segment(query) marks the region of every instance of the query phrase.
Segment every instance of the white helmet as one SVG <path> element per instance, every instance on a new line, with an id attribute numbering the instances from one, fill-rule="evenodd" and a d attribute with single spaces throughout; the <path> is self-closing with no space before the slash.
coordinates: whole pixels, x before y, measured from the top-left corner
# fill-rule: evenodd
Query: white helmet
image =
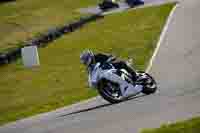
<path id="1" fill-rule="evenodd" d="M 85 50 L 81 53 L 80 58 L 81 63 L 83 63 L 85 65 L 89 66 L 94 60 L 94 55 L 92 51 L 90 50 Z"/>

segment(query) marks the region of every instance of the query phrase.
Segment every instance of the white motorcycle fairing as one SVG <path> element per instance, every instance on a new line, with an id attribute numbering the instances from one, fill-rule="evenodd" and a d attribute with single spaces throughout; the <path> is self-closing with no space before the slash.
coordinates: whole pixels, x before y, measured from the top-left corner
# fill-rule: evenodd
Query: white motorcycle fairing
<path id="1" fill-rule="evenodd" d="M 117 70 L 113 67 L 110 69 L 103 70 L 100 66 L 102 64 L 98 63 L 92 68 L 90 68 L 89 71 L 89 78 L 88 83 L 89 81 L 89 86 L 93 88 L 97 88 L 98 83 L 103 79 L 109 80 L 110 81 L 114 83 L 117 83 L 120 87 L 121 93 L 123 97 L 128 97 L 132 95 L 136 95 L 142 91 L 143 86 L 141 85 L 134 85 L 130 83 L 129 83 L 125 80 L 124 76 L 121 76 L 121 77 L 118 75 L 116 73 Z M 123 70 L 122 72 L 125 71 L 127 70 Z"/>

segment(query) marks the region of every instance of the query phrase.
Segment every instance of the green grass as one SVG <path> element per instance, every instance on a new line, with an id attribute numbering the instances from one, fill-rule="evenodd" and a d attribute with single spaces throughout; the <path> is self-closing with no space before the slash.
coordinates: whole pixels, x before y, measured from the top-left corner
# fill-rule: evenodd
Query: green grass
<path id="1" fill-rule="evenodd" d="M 141 132 L 142 133 L 200 133 L 200 117 L 198 117 L 188 120 L 179 122 L 172 124 L 164 125 L 159 128 L 155 129 L 147 129 Z"/>
<path id="2" fill-rule="evenodd" d="M 96 52 L 104 52 L 111 53 L 124 59 L 131 57 L 135 59 L 136 69 L 143 69 L 146 67 L 155 47 L 162 28 L 174 4 L 168 4 L 157 7 L 150 7 L 107 16 L 103 19 L 92 23 L 77 31 L 62 37 L 45 48 L 41 48 L 39 51 L 41 66 L 37 68 L 28 69 L 24 68 L 20 59 L 15 63 L 0 67 L 0 73 L 1 77 L 0 84 L 0 124 L 2 124 L 36 114 L 38 113 L 45 112 L 89 98 L 97 95 L 95 92 L 88 89 L 87 80 L 87 75 L 84 66 L 79 63 L 79 55 L 82 50 L 89 48 Z"/>
<path id="3" fill-rule="evenodd" d="M 92 0 L 75 0 L 77 1 L 69 0 L 16 0 L 16 2 L 11 2 L 0 4 L 0 52 L 2 52 L 8 49 L 9 48 L 16 47 L 19 42 L 24 41 L 28 38 L 35 36 L 39 33 L 43 32 L 50 28 L 68 23 L 72 21 L 80 18 L 80 14 L 76 11 L 77 9 L 82 7 L 86 7 L 90 5 L 96 4 L 98 1 Z"/>

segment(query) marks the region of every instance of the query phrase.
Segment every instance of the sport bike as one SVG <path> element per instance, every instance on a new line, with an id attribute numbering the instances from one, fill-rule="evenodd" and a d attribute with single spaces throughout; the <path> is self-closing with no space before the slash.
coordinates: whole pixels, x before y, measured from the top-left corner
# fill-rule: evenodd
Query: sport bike
<path id="1" fill-rule="evenodd" d="M 141 71 L 134 70 L 135 74 L 133 78 L 133 74 L 128 73 L 125 69 L 116 69 L 113 64 L 109 62 L 104 62 L 106 63 L 97 63 L 92 65 L 88 68 L 89 74 L 89 79 L 88 77 L 89 85 L 93 88 L 97 89 L 101 97 L 111 103 L 118 103 L 128 99 L 136 95 L 136 94 L 131 95 L 124 97 L 126 96 L 123 96 L 122 92 L 118 83 L 114 82 L 111 80 L 106 79 L 105 76 L 101 76 L 106 74 L 112 78 L 113 75 L 116 75 L 121 78 L 121 80 L 133 85 L 142 85 L 143 88 L 141 92 L 140 93 L 146 94 L 148 95 L 156 92 L 157 88 L 157 86 L 156 82 L 153 77 L 149 74 L 145 72 Z"/>

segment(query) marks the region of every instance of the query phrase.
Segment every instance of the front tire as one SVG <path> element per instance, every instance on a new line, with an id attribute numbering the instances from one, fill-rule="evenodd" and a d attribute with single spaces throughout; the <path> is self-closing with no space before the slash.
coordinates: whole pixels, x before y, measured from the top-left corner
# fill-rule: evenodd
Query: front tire
<path id="1" fill-rule="evenodd" d="M 144 87 L 142 91 L 142 93 L 146 94 L 147 95 L 151 94 L 156 92 L 157 88 L 157 84 L 154 78 L 149 74 L 145 72 L 140 71 L 140 72 L 137 73 L 140 75 L 145 75 L 147 78 L 147 80 L 142 83 L 143 87 Z"/>

